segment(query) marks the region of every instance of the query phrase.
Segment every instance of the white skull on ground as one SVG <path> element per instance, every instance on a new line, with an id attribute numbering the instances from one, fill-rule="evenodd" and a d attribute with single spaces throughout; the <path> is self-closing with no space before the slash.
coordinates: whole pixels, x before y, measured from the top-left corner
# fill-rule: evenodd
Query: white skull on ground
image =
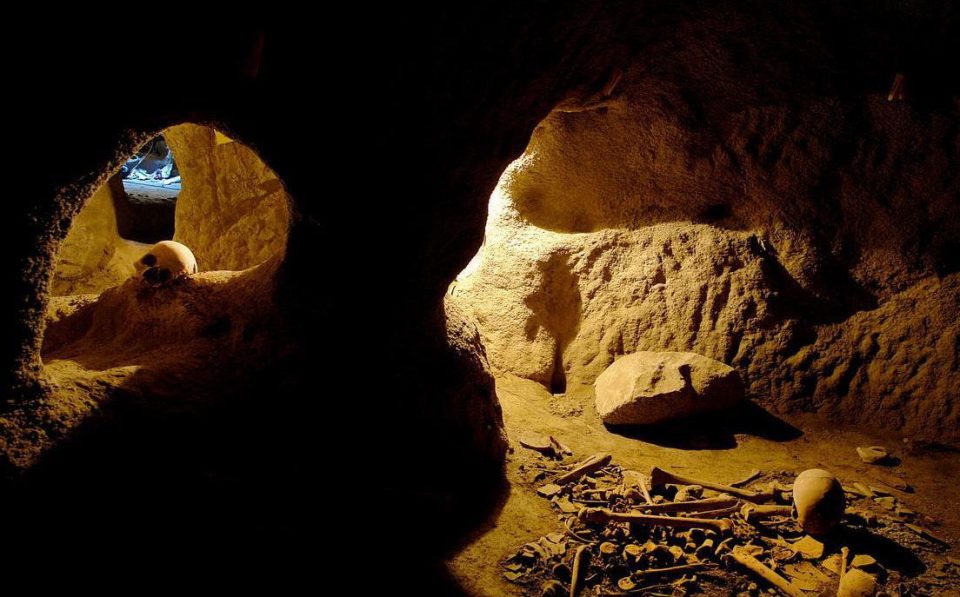
<path id="1" fill-rule="evenodd" d="M 153 246 L 135 265 L 138 275 L 146 282 L 152 284 L 162 284 L 198 272 L 196 258 L 189 248 L 182 244 L 172 241 L 160 241 Z"/>

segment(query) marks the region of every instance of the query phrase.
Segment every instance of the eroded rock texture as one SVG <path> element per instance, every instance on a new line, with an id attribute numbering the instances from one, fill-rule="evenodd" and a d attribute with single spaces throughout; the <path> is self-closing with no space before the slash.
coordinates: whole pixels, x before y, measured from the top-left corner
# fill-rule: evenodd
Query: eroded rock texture
<path id="1" fill-rule="evenodd" d="M 115 205 L 115 195 L 123 192 L 119 179 L 113 179 L 108 183 L 103 185 L 87 201 L 84 208 L 74 219 L 57 255 L 57 261 L 49 291 L 55 296 L 97 293 L 111 286 L 117 285 L 134 274 L 134 262 L 145 251 L 145 247 L 139 243 L 121 238 L 118 232 Z"/>
<path id="2" fill-rule="evenodd" d="M 709 10 L 624 63 L 622 80 L 603 103 L 585 102 L 583 111 L 554 111 L 538 126 L 524 155 L 507 170 L 492 198 L 484 246 L 450 292 L 476 318 L 493 368 L 527 377 L 562 392 L 567 382 L 590 383 L 619 355 L 640 351 L 693 351 L 735 366 L 743 375 L 751 397 L 777 411 L 818 410 L 848 421 L 858 421 L 951 440 L 959 439 L 960 330 L 957 291 L 956 239 L 960 236 L 957 104 L 932 105 L 935 98 L 917 89 L 912 101 L 888 102 L 882 81 L 853 93 L 839 88 L 814 90 L 789 82 L 790 73 L 806 64 L 817 70 L 831 63 L 819 39 L 801 39 L 795 29 L 746 43 L 738 36 L 751 26 L 751 19 L 733 19 L 717 29 L 718 15 Z M 805 54 L 804 61 L 786 63 L 794 51 Z"/>
<path id="3" fill-rule="evenodd" d="M 253 150 L 216 132 L 210 127 L 192 124 L 183 124 L 165 129 L 164 135 L 176 158 L 183 180 L 183 189 L 177 200 L 174 239 L 193 249 L 202 270 L 242 270 L 260 264 L 284 251 L 290 218 L 290 201 L 281 182 Z"/>

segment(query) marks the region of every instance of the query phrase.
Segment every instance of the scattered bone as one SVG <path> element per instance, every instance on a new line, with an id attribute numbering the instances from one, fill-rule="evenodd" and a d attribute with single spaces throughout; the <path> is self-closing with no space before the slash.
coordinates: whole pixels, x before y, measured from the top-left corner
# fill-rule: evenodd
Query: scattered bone
<path id="1" fill-rule="evenodd" d="M 766 505 L 744 504 L 740 510 L 741 515 L 745 521 L 760 520 L 773 517 L 782 516 L 790 517 L 792 513 L 792 507 L 784 505 Z"/>
<path id="2" fill-rule="evenodd" d="M 636 585 L 630 577 L 624 577 L 617 580 L 617 585 L 621 590 L 626 591 L 631 591 L 635 589 Z"/>
<path id="3" fill-rule="evenodd" d="M 898 491 L 906 493 L 913 493 L 914 488 L 902 478 L 884 469 L 874 468 L 869 471 L 870 476 L 880 483 Z M 872 487 L 873 490 L 888 496 L 889 492 L 879 490 L 875 487 Z"/>
<path id="4" fill-rule="evenodd" d="M 851 569 L 841 576 L 837 597 L 870 597 L 875 595 L 877 587 L 876 579 L 871 575 L 858 569 Z"/>
<path id="5" fill-rule="evenodd" d="M 868 464 L 880 464 L 889 460 L 889 452 L 883 446 L 869 446 L 867 447 L 857 447 L 856 450 L 862 461 Z"/>
<path id="6" fill-rule="evenodd" d="M 547 455 L 552 456 L 555 452 L 554 447 L 549 437 L 535 433 L 526 433 L 519 438 L 519 444 L 523 447 Z"/>
<path id="7" fill-rule="evenodd" d="M 806 559 L 818 560 L 823 557 L 825 547 L 823 543 L 808 535 L 789 546 L 796 552 Z"/>
<path id="8" fill-rule="evenodd" d="M 609 464 L 612 458 L 610 454 L 596 454 L 589 457 L 577 465 L 568 472 L 561 475 L 555 479 L 556 483 L 562 485 L 579 479 L 585 475 L 587 475 Z"/>
<path id="9" fill-rule="evenodd" d="M 697 570 L 703 569 L 707 564 L 702 563 L 694 563 L 690 564 L 687 564 L 662 568 L 642 570 L 634 572 L 633 577 L 638 579 L 651 577 L 674 574 L 678 572 Z"/>
<path id="10" fill-rule="evenodd" d="M 945 540 L 934 534 L 926 528 L 912 524 L 906 524 L 905 526 L 917 534 L 924 538 L 939 544 L 949 547 L 949 543 Z"/>
<path id="11" fill-rule="evenodd" d="M 842 567 L 841 558 L 841 554 L 835 554 L 821 561 L 823 568 L 839 576 L 841 575 Z"/>
<path id="12" fill-rule="evenodd" d="M 508 571 L 503 574 L 503 575 L 508 581 L 512 582 L 516 582 L 524 576 L 521 572 Z"/>
<path id="13" fill-rule="evenodd" d="M 683 502 L 702 497 L 703 487 L 696 485 L 692 485 L 688 486 L 681 486 L 678 490 L 674 498 L 674 501 L 679 502 Z"/>
<path id="14" fill-rule="evenodd" d="M 573 456 L 573 451 L 569 448 L 563 444 L 558 441 L 552 434 L 549 438 L 550 442 L 554 448 L 554 452 L 556 453 L 558 457 L 569 456 Z"/>
<path id="15" fill-rule="evenodd" d="M 677 474 L 654 466 L 651 470 L 651 481 L 654 486 L 667 484 L 690 485 L 698 485 L 705 488 L 735 496 L 748 501 L 760 503 L 770 501 L 774 495 L 766 493 L 761 493 L 720 484 L 686 477 Z"/>
<path id="16" fill-rule="evenodd" d="M 862 554 L 854 556 L 850 564 L 851 568 L 869 568 L 874 566 L 877 564 L 877 560 L 873 557 L 869 555 Z"/>
<path id="17" fill-rule="evenodd" d="M 714 553 L 714 557 L 718 558 L 725 553 L 731 549 L 733 538 L 727 538 L 722 541 L 717 547 Z"/>
<path id="18" fill-rule="evenodd" d="M 565 563 L 561 562 L 553 566 L 551 572 L 555 578 L 560 580 L 565 581 L 569 580 L 571 576 L 571 572 L 569 567 Z"/>
<path id="19" fill-rule="evenodd" d="M 916 517 L 916 513 L 912 510 L 898 506 L 895 510 L 895 513 L 899 516 L 904 518 L 908 518 L 912 519 L 912 518 Z"/>
<path id="20" fill-rule="evenodd" d="M 890 496 L 883 497 L 876 497 L 872 500 L 884 508 L 888 510 L 895 510 L 897 503 L 896 499 Z"/>
<path id="21" fill-rule="evenodd" d="M 703 543 L 695 549 L 694 553 L 697 558 L 701 560 L 704 560 L 712 558 L 714 554 L 714 539 L 708 538 L 703 541 Z"/>
<path id="22" fill-rule="evenodd" d="M 657 525 L 674 528 L 691 528 L 696 527 L 714 530 L 721 534 L 730 533 L 733 524 L 728 520 L 722 519 L 704 519 L 689 517 L 678 517 L 647 515 L 634 512 L 626 513 L 617 513 L 604 508 L 584 508 L 579 515 L 581 520 L 592 523 L 605 523 L 610 521 L 625 522 L 642 525 Z"/>
<path id="23" fill-rule="evenodd" d="M 874 491 L 868 486 L 864 484 L 856 481 L 853 485 L 863 497 L 871 498 L 875 497 Z"/>
<path id="24" fill-rule="evenodd" d="M 569 593 L 570 597 L 577 597 L 581 587 L 584 573 L 585 561 L 589 559 L 589 553 L 586 545 L 582 545 L 576 548 L 572 569 L 570 589 Z"/>
<path id="25" fill-rule="evenodd" d="M 616 553 L 617 549 L 616 544 L 609 542 L 602 542 L 599 549 L 601 554 L 606 555 L 612 555 Z"/>
<path id="26" fill-rule="evenodd" d="M 793 499 L 797 514 L 798 523 L 807 532 L 813 534 L 822 534 L 831 530 L 841 519 L 845 510 L 845 494 L 839 481 L 830 472 L 820 469 L 809 469 L 797 476 L 793 488 Z"/>
<path id="27" fill-rule="evenodd" d="M 643 510 L 655 513 L 662 512 L 693 512 L 708 511 L 723 508 L 728 508 L 732 506 L 736 506 L 740 503 L 738 499 L 729 497 L 718 497 L 693 501 L 679 502 L 667 502 L 660 504 L 641 506 Z"/>
<path id="28" fill-rule="evenodd" d="M 810 562 L 802 561 L 795 564 L 784 565 L 783 570 L 786 575 L 791 577 L 795 583 L 798 578 L 808 579 L 820 585 L 831 582 L 831 578 Z"/>
<path id="29" fill-rule="evenodd" d="M 565 591 L 563 584 L 556 580 L 549 580 L 544 582 L 541 589 L 541 597 L 561 597 L 564 595 Z"/>
<path id="30" fill-rule="evenodd" d="M 841 578 L 846 574 L 847 570 L 847 564 L 849 557 L 849 548 L 845 546 L 841 548 L 840 561 L 840 574 Z"/>
<path id="31" fill-rule="evenodd" d="M 562 486 L 552 483 L 544 485 L 537 490 L 538 495 L 546 498 L 550 498 L 558 494 L 562 490 Z"/>
<path id="32" fill-rule="evenodd" d="M 730 486 L 738 488 L 742 487 L 761 476 L 762 472 L 758 469 L 754 469 L 743 478 L 736 482 L 730 483 Z"/>
<path id="33" fill-rule="evenodd" d="M 768 582 L 784 593 L 791 597 L 806 597 L 806 595 L 796 586 L 759 561 L 740 547 L 735 547 L 731 553 L 731 557 L 738 563 L 749 571 Z"/>

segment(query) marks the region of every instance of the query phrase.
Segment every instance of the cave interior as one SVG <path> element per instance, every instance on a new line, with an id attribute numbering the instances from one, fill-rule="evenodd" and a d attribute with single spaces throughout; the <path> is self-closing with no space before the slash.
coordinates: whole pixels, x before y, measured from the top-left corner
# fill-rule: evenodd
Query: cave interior
<path id="1" fill-rule="evenodd" d="M 129 580 L 128 589 L 201 576 L 222 584 L 269 578 L 274 589 L 306 579 L 344 584 L 346 594 L 481 595 L 960 595 L 960 390 L 960 70 L 940 66 L 958 56 L 960 11 L 948 2 L 565 2 L 530 1 L 435 9 L 396 7 L 363 15 L 332 15 L 322 24 L 352 33 L 347 49 L 289 14 L 225 22 L 198 14 L 167 38 L 166 62 L 178 65 L 176 91 L 131 100 L 99 75 L 136 41 L 135 32 L 100 24 L 50 23 L 41 34 L 12 40 L 21 51 L 14 146 L 24 156 L 8 212 L 0 420 L 0 507 L 6 515 L 1 569 L 10 579 L 55 566 L 54 584 Z M 37 160 L 52 139 L 71 139 L 69 158 Z M 36 102 L 68 91 L 71 98 L 52 112 Z"/>

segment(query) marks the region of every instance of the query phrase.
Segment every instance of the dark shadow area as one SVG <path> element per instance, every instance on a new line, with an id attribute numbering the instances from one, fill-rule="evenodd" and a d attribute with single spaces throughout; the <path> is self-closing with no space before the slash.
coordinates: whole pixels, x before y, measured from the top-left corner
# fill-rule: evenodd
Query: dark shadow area
<path id="1" fill-rule="evenodd" d="M 158 384 L 163 372 L 149 371 L 111 393 L 84 423 L 25 472 L 0 479 L 0 506 L 8 514 L 0 556 L 6 581 L 35 579 L 51 567 L 69 588 L 117 583 L 135 592 L 156 584 L 216 581 L 218 586 L 231 586 L 269 575 L 276 588 L 330 571 L 373 593 L 399 586 L 412 587 L 417 595 L 467 595 L 442 563 L 475 536 L 492 527 L 511 490 L 505 479 L 478 474 L 469 486 L 452 484 L 446 473 L 458 465 L 440 453 L 414 460 L 391 461 L 389 453 L 372 452 L 363 445 L 363 427 L 355 437 L 330 426 L 311 398 L 312 389 L 284 384 L 287 368 L 263 370 L 241 383 L 178 385 L 182 395 L 144 393 L 144 388 Z M 317 445 L 318 436 L 340 435 L 339 448 L 331 453 Z"/>
<path id="2" fill-rule="evenodd" d="M 745 434 L 773 441 L 781 442 L 797 439 L 803 435 L 802 431 L 750 401 L 745 401 L 730 411 L 719 413 L 712 413 L 680 420 L 646 426 L 606 426 L 610 432 L 626 437 L 665 447 L 694 450 L 711 449 L 732 449 L 737 447 L 736 434 Z"/>

